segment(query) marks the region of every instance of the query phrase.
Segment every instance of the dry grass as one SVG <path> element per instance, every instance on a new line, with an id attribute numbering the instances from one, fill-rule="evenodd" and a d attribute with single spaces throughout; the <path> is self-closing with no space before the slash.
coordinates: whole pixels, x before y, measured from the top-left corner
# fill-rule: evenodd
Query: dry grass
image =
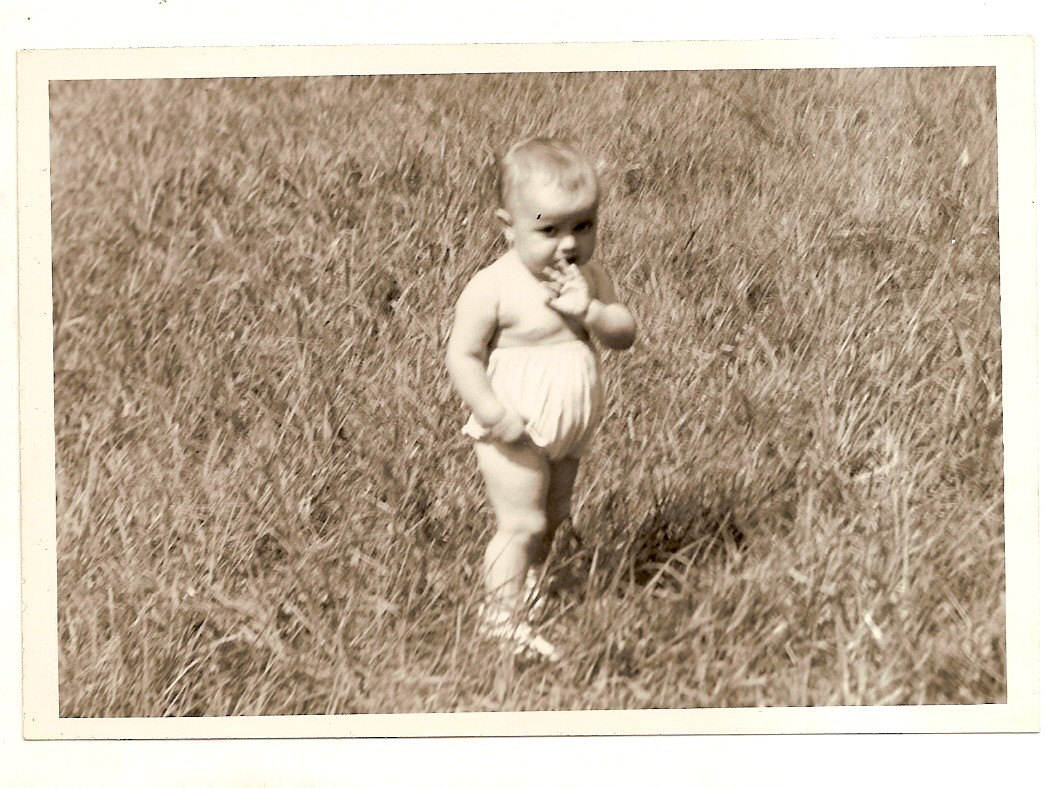
<path id="1" fill-rule="evenodd" d="M 883 70 L 160 81 L 52 84 L 52 149 L 61 711 L 62 716 L 295 714 L 467 710 L 1001 702 L 1005 700 L 1001 399 L 994 83 L 991 69 Z M 556 667 L 511 660 L 472 636 L 477 564 L 491 525 L 468 444 L 457 432 L 465 416 L 441 365 L 454 299 L 472 272 L 497 254 L 493 164 L 506 144 L 532 131 L 571 134 L 604 163 L 606 191 L 599 251 L 644 327 L 638 347 L 608 360 L 611 410 L 579 480 L 577 521 L 557 541 L 554 563 L 567 588 L 553 601 L 550 630 L 569 656 Z"/>

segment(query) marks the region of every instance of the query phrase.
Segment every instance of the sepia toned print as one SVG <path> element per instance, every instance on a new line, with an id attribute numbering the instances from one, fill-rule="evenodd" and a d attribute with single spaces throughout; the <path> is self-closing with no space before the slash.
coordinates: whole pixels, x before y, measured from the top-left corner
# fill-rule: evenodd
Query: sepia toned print
<path id="1" fill-rule="evenodd" d="M 991 704 L 1007 702 L 995 69 L 951 68 L 616 72 L 53 82 L 50 88 L 59 702 L 62 717 L 146 717 L 531 710 Z M 573 514 L 552 545 L 540 632 L 562 651 L 557 663 L 512 655 L 478 633 L 479 571 L 494 526 L 443 360 L 455 302 L 468 279 L 506 250 L 496 215 L 498 161 L 513 141 L 535 134 L 571 137 L 594 159 L 600 180 L 598 259 L 637 318 L 641 339 L 625 354 L 605 354 L 606 413 L 578 473 Z"/>

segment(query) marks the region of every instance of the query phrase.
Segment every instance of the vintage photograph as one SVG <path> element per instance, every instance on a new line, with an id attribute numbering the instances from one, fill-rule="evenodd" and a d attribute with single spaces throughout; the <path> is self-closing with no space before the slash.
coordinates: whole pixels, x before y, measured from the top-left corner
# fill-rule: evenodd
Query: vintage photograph
<path id="1" fill-rule="evenodd" d="M 1007 702 L 996 71 L 992 66 L 502 73 L 51 81 L 49 91 L 59 716 L 75 718 L 381 714 L 423 712 L 1002 704 Z"/>

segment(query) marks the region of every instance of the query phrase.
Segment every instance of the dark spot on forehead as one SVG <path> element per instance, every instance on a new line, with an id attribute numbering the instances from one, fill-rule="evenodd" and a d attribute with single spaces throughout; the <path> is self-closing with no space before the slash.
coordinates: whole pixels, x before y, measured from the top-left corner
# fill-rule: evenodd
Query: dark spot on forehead
<path id="1" fill-rule="evenodd" d="M 541 218 L 541 214 L 540 213 L 537 215 L 537 219 L 540 219 Z"/>

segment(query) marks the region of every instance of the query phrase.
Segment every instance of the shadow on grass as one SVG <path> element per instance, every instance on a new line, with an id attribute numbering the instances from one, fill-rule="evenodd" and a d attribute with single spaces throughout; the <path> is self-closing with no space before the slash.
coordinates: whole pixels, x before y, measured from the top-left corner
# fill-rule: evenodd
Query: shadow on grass
<path id="1" fill-rule="evenodd" d="M 658 502 L 650 515 L 639 527 L 627 556 L 627 579 L 632 583 L 642 585 L 676 585 L 681 572 L 693 565 L 715 559 L 723 554 L 745 548 L 748 527 L 747 516 L 742 514 L 727 501 L 721 500 L 711 505 L 692 495 L 683 495 Z"/>
<path id="2" fill-rule="evenodd" d="M 691 568 L 746 549 L 746 535 L 750 530 L 752 514 L 735 505 L 735 501 L 725 496 L 711 503 L 697 491 L 686 491 L 657 501 L 647 517 L 600 543 L 596 538 L 582 535 L 569 524 L 563 529 L 561 546 L 556 552 L 560 556 L 552 573 L 556 578 L 553 589 L 561 595 L 576 597 L 586 594 L 619 593 L 636 586 L 679 589 Z M 617 503 L 612 495 L 604 504 L 600 513 L 607 522 Z"/>

